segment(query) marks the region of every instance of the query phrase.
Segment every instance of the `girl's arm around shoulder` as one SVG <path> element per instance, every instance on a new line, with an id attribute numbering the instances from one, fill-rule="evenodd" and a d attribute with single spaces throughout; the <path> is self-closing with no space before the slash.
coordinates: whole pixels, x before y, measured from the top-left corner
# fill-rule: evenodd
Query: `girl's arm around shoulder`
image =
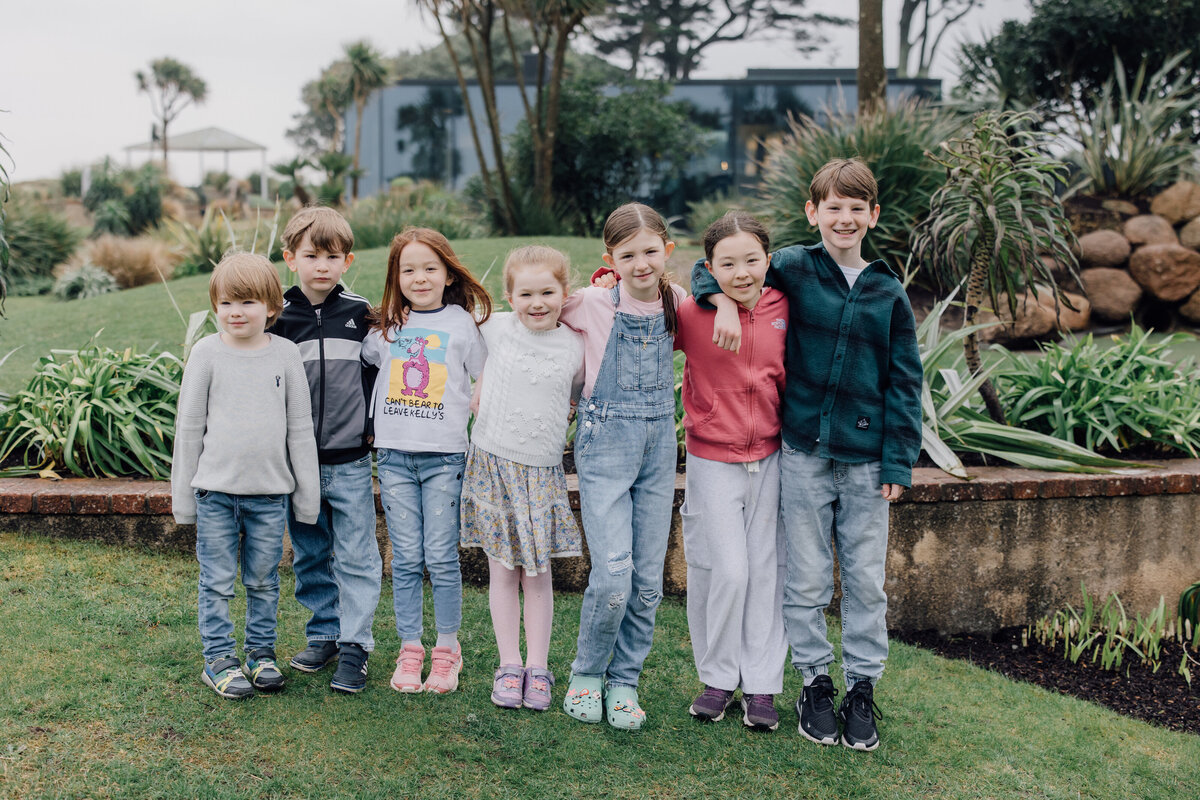
<path id="1" fill-rule="evenodd" d="M 594 316 L 594 312 L 605 303 L 611 304 L 610 296 L 611 290 L 593 286 L 588 286 L 577 290 L 565 298 L 560 315 L 560 321 L 565 325 L 576 331 L 586 330 L 589 317 Z"/>

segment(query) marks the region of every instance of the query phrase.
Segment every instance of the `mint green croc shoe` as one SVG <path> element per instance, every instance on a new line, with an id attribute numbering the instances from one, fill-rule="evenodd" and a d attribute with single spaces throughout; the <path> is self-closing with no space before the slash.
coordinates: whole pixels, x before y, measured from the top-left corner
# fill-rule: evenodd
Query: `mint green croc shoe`
<path id="1" fill-rule="evenodd" d="M 573 718 L 585 723 L 599 723 L 603 716 L 603 705 L 602 701 L 603 687 L 603 680 L 599 677 L 576 676 L 572 674 L 563 704 L 564 711 Z"/>
<path id="2" fill-rule="evenodd" d="M 639 730 L 646 720 L 646 714 L 640 706 L 636 688 L 622 685 L 608 685 L 604 694 L 604 706 L 608 723 L 615 728 L 625 730 Z"/>

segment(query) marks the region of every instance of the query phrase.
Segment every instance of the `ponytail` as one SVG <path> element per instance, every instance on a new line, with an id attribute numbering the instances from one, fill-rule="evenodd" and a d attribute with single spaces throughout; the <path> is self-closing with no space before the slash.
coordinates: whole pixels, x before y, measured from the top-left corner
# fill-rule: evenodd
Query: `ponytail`
<path id="1" fill-rule="evenodd" d="M 668 333 L 673 337 L 677 336 L 678 328 L 676 301 L 671 280 L 669 274 L 665 272 L 659 278 L 659 289 L 663 310 L 665 327 Z"/>

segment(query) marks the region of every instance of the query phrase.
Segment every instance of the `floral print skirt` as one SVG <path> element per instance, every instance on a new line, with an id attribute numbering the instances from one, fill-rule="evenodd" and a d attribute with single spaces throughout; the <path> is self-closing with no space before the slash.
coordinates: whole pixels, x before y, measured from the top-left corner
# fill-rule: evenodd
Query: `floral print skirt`
<path id="1" fill-rule="evenodd" d="M 561 465 L 550 467 L 532 467 L 495 456 L 472 445 L 469 449 L 461 499 L 461 543 L 463 547 L 481 547 L 486 555 L 511 569 L 522 568 L 530 576 L 548 570 L 550 557 L 582 556 L 580 532 L 568 500 L 565 476 Z"/>

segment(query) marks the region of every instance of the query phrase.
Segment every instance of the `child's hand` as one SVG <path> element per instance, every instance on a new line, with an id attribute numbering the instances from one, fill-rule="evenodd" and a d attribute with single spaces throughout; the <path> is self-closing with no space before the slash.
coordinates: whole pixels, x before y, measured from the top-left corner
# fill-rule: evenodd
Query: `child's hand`
<path id="1" fill-rule="evenodd" d="M 576 413 L 577 400 L 571 400 L 568 411 L 567 419 L 569 424 L 574 418 Z"/>
<path id="2" fill-rule="evenodd" d="M 607 267 L 601 267 L 593 273 L 591 285 L 600 288 L 611 289 L 617 285 L 619 277 L 615 271 Z"/>
<path id="3" fill-rule="evenodd" d="M 402 304 L 400 311 L 400 324 L 402 328 L 406 324 L 410 314 L 410 307 L 406 304 Z"/>
<path id="4" fill-rule="evenodd" d="M 881 491 L 883 499 L 892 502 L 899 500 L 903 493 L 904 487 L 898 484 L 889 483 L 882 484 Z"/>
<path id="5" fill-rule="evenodd" d="M 731 302 L 718 304 L 713 327 L 713 342 L 720 348 L 732 351 L 739 352 L 742 332 L 736 303 Z"/>

